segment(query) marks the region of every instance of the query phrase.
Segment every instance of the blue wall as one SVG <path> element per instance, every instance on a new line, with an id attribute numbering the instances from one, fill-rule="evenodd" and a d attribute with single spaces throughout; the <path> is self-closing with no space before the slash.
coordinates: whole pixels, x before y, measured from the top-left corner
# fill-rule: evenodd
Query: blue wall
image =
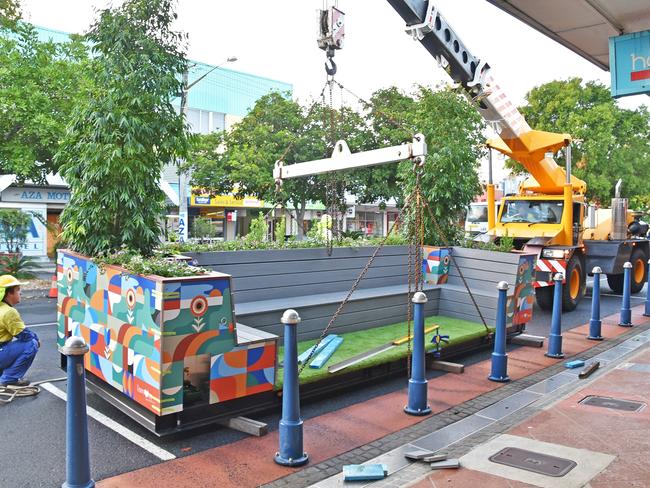
<path id="1" fill-rule="evenodd" d="M 229 69 L 225 67 L 220 67 L 209 73 L 206 77 L 190 89 L 188 100 L 188 108 L 197 109 L 233 115 L 242 116 L 246 115 L 258 98 L 272 91 L 292 94 L 292 84 Z M 44 41 L 51 40 L 55 42 L 65 42 L 69 39 L 67 33 L 51 29 L 35 26 L 40 40 Z M 215 66 L 189 60 L 190 67 L 188 80 L 190 84 Z M 181 102 L 177 99 L 172 102 L 178 106 Z"/>

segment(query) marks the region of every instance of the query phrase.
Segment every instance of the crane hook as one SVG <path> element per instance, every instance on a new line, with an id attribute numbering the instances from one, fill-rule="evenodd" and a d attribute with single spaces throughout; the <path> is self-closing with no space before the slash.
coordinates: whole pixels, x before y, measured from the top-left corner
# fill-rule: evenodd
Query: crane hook
<path id="1" fill-rule="evenodd" d="M 337 70 L 337 66 L 332 57 L 328 57 L 326 62 L 325 63 L 325 68 L 327 75 L 332 76 L 336 74 Z M 331 66 L 328 66 L 328 61 L 327 63 L 328 60 Z"/>

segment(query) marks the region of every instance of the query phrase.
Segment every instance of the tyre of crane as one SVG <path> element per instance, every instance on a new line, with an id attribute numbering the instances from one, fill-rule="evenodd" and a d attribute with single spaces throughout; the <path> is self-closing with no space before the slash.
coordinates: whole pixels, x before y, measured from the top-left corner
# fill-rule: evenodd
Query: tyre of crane
<path id="1" fill-rule="evenodd" d="M 578 256 L 574 254 L 569 261 L 566 270 L 565 282 L 562 289 L 562 311 L 571 311 L 575 309 L 585 294 L 586 286 L 586 276 L 582 262 Z"/>
<path id="2" fill-rule="evenodd" d="M 545 287 L 540 287 L 536 288 L 535 293 L 538 306 L 543 310 L 548 311 L 552 311 L 553 299 L 553 294 L 554 286 L 547 286 Z"/>
<path id="3" fill-rule="evenodd" d="M 631 293 L 634 294 L 638 293 L 642 290 L 647 279 L 647 266 L 648 258 L 645 251 L 637 247 L 635 247 L 631 254 L 630 261 L 632 265 L 631 282 Z"/>
<path id="4" fill-rule="evenodd" d="M 647 266 L 648 258 L 645 251 L 639 248 L 635 248 L 632 252 L 629 260 L 632 264 L 631 283 L 631 293 L 635 294 L 641 291 L 647 279 Z M 623 293 L 624 281 L 624 274 L 612 274 L 607 276 L 607 281 L 610 288 L 614 293 L 621 294 Z"/>

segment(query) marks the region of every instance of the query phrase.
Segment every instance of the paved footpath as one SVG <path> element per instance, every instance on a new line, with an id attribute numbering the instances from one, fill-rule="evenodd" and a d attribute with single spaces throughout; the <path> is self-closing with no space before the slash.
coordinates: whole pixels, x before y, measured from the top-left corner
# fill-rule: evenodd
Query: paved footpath
<path id="1" fill-rule="evenodd" d="M 198 487 L 312 486 L 324 487 L 345 486 L 339 471 L 345 463 L 383 462 L 389 465 L 389 477 L 372 485 L 393 487 L 404 486 L 487 487 L 520 486 L 579 487 L 589 483 L 591 487 L 650 486 L 650 469 L 644 461 L 650 452 L 650 410 L 632 413 L 577 404 L 586 395 L 594 394 L 648 402 L 650 395 L 650 365 L 650 350 L 650 320 L 642 316 L 642 307 L 633 308 L 633 328 L 618 327 L 618 316 L 603 318 L 603 343 L 586 340 L 588 326 L 584 325 L 563 333 L 563 349 L 567 359 L 560 361 L 545 357 L 543 349 L 521 347 L 508 350 L 508 372 L 512 380 L 508 385 L 487 381 L 490 368 L 489 360 L 467 366 L 463 375 L 446 374 L 429 380 L 429 401 L 434 414 L 424 418 L 405 415 L 402 410 L 407 401 L 406 390 L 385 395 L 307 420 L 304 425 L 304 443 L 311 460 L 308 466 L 296 470 L 274 464 L 273 457 L 278 447 L 277 430 L 262 438 L 247 438 L 234 443 L 103 480 L 97 484 L 101 488 Z M 486 459 L 507 445 L 577 460 L 578 466 L 562 478 L 552 478 L 490 462 Z M 407 463 L 402 453 L 414 446 L 438 450 L 460 458 L 462 469 L 453 471 L 433 472 L 424 463 Z M 595 358 L 604 366 L 587 380 L 577 380 L 577 370 L 565 370 L 563 363 L 577 357 L 584 359 Z"/>

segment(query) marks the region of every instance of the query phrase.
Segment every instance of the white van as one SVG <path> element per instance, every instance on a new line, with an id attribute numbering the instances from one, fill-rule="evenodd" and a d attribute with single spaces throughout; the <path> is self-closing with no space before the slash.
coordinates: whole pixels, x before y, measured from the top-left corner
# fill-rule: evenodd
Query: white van
<path id="1" fill-rule="evenodd" d="M 487 232 L 488 228 L 488 211 L 487 202 L 473 202 L 468 206 L 465 223 L 465 231 L 466 237 L 470 237 Z M 496 202 L 496 214 L 498 217 L 500 202 Z"/>

